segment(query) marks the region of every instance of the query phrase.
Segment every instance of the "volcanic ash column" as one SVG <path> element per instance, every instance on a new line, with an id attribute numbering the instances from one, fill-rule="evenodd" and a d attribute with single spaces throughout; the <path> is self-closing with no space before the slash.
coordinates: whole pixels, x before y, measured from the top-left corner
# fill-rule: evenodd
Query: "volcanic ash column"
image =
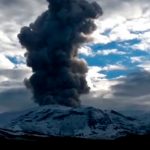
<path id="1" fill-rule="evenodd" d="M 100 6 L 95 2 L 91 3 L 84 0 L 47 0 L 49 4 L 49 9 L 36 19 L 37 20 L 28 27 L 23 27 L 18 37 L 22 46 L 26 48 L 27 50 L 26 56 L 27 60 L 27 65 L 32 68 L 33 74 L 27 82 L 26 80 L 26 84 L 33 91 L 34 99 L 39 105 L 57 104 L 75 107 L 80 106 L 80 99 L 79 101 L 80 94 L 84 94 L 89 92 L 89 88 L 86 81 L 85 77 L 88 70 L 87 65 L 85 61 L 78 58 L 78 50 L 84 43 L 88 42 L 89 36 L 96 28 L 94 23 L 94 19 L 98 18 L 102 14 L 102 10 Z"/>

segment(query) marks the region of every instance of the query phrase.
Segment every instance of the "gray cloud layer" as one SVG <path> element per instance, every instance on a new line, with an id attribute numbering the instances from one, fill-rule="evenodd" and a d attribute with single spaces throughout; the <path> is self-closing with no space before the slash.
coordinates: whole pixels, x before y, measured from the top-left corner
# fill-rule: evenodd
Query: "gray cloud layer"
<path id="1" fill-rule="evenodd" d="M 35 19 L 46 7 L 46 1 L 44 0 L 32 0 L 34 1 L 26 0 L 1 0 L 0 3 L 0 18 L 1 22 L 0 27 L 0 44 L 1 42 L 0 48 L 0 52 L 7 51 L 20 51 L 21 48 L 19 44 L 18 43 L 17 34 L 22 26 L 27 24 Z"/>
<path id="2" fill-rule="evenodd" d="M 136 72 L 131 74 L 126 77 L 127 78 L 121 79 L 121 82 L 123 82 L 117 85 L 113 86 L 112 87 L 112 91 L 113 91 L 115 96 L 120 96 L 133 97 L 137 97 L 146 95 L 150 94 L 150 72 L 142 71 L 138 72 Z"/>
<path id="3" fill-rule="evenodd" d="M 0 92 L 0 113 L 8 111 L 12 111 L 21 110 L 31 107 L 35 106 L 35 105 L 31 100 L 31 93 L 24 88 L 18 87 L 20 88 L 16 88 L 12 87 L 14 88 L 10 88 Z"/>
<path id="4" fill-rule="evenodd" d="M 18 22 L 16 23 L 20 24 L 30 21 L 32 18 L 33 17 L 37 16 L 37 14 L 44 10 L 46 5 L 45 6 L 46 2 L 45 0 L 40 1 L 40 0 L 33 1 L 27 0 L 20 0 L 22 1 L 18 0 L 1 0 L 0 3 L 1 17 L 2 19 L 3 17 L 3 21 L 6 21 L 8 18 L 10 23 L 10 21 Z"/>
<path id="5" fill-rule="evenodd" d="M 35 105 L 31 99 L 32 99 L 32 95 L 30 91 L 26 89 L 23 83 L 24 78 L 28 76 L 29 76 L 30 72 L 28 70 L 18 69 L 12 69 L 14 70 L 8 69 L 1 69 L 0 72 L 0 113 L 8 111 L 13 111 L 25 109 L 29 107 L 31 107 Z M 3 78 L 4 77 L 6 78 Z"/>
<path id="6" fill-rule="evenodd" d="M 120 111 L 123 111 L 127 113 L 135 112 L 135 114 L 141 111 L 143 112 L 145 111 L 149 111 L 150 107 L 150 72 L 143 71 L 139 71 L 128 75 L 127 77 L 120 79 L 118 79 L 118 84 L 111 86 L 111 90 L 106 93 L 103 94 L 103 91 L 99 91 L 93 92 L 88 95 L 85 95 L 83 98 L 82 96 L 83 104 L 93 105 L 92 106 L 104 109 L 116 109 Z M 112 96 L 106 97 L 104 96 L 109 94 Z"/>

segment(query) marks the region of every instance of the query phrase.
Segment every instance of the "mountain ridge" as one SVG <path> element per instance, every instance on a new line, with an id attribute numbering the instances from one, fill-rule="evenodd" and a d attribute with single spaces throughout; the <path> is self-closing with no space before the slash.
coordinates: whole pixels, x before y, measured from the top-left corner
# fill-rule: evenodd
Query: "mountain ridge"
<path id="1" fill-rule="evenodd" d="M 0 128 L 0 134 L 5 132 L 5 135 L 9 134 L 15 137 L 19 136 L 23 136 L 54 137 L 69 137 L 74 138 L 95 139 L 108 140 L 112 140 L 129 135 L 142 135 L 147 133 L 147 127 L 142 124 L 135 118 L 129 117 L 122 114 L 116 111 L 112 110 L 104 110 L 98 109 L 91 107 L 85 107 L 73 108 L 64 106 L 54 105 L 49 105 L 51 106 L 46 106 L 34 108 L 30 109 L 19 114 L 4 125 Z"/>

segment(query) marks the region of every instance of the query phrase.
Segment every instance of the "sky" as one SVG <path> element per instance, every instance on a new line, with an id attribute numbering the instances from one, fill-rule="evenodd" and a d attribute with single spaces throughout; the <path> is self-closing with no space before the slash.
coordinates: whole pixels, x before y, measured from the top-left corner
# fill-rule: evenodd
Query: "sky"
<path id="1" fill-rule="evenodd" d="M 150 0 L 145 0 L 95 0 L 95 1 L 99 3 L 103 10 L 103 15 L 95 21 L 98 29 L 91 35 L 92 41 L 83 45 L 79 50 L 79 57 L 86 60 L 89 66 L 89 70 L 86 77 L 88 84 L 91 88 L 91 90 L 89 94 L 81 96 L 82 104 L 85 105 L 92 106 L 104 109 L 114 109 L 126 112 L 130 112 L 134 111 L 137 112 L 148 111 L 150 107 L 150 8 Z M 47 9 L 47 4 L 46 0 L 0 0 L 0 18 L 1 22 L 0 27 L 0 113 L 9 111 L 20 110 L 35 106 L 32 100 L 32 95 L 30 91 L 26 89 L 23 83 L 24 79 L 29 77 L 32 73 L 30 68 L 26 67 L 26 63 L 24 55 L 25 51 L 18 42 L 17 35 L 20 31 L 21 27 L 27 26 L 37 18 L 41 13 Z M 94 0 L 88 0 L 93 2 Z"/>

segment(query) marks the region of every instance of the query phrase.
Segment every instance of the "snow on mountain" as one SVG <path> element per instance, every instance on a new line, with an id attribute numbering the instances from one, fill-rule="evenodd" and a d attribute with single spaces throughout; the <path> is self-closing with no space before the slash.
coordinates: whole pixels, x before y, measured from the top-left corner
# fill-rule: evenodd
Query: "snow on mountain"
<path id="1" fill-rule="evenodd" d="M 146 129 L 143 125 L 141 125 L 139 121 L 133 118 L 125 116 L 117 112 L 112 110 L 110 111 L 102 110 L 91 107 L 85 107 L 73 108 L 62 106 L 58 106 L 52 105 L 54 106 L 46 106 L 30 109 L 21 113 L 14 118 L 10 117 L 10 121 L 4 124 L 3 125 L 1 130 L 0 131 L 6 131 L 10 133 L 8 134 L 17 134 L 25 135 L 23 134 L 29 135 L 27 134 L 37 135 L 54 136 L 65 137 L 63 136 L 72 137 L 90 138 L 95 139 L 114 139 L 131 134 L 144 134 Z"/>

